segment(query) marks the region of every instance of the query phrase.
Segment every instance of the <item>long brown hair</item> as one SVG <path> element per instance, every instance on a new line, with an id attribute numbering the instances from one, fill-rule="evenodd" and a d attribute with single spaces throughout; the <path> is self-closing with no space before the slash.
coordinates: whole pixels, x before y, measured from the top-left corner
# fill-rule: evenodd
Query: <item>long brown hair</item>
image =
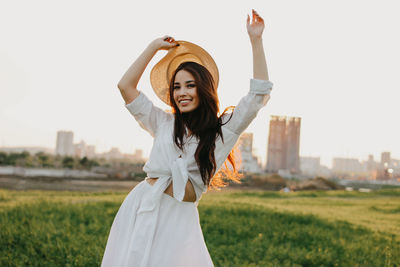
<path id="1" fill-rule="evenodd" d="M 199 64 L 194 62 L 185 62 L 180 64 L 173 74 L 169 87 L 169 100 L 175 117 L 173 138 L 175 143 L 179 149 L 183 150 L 183 139 L 185 132 L 185 126 L 189 129 L 193 135 L 199 139 L 199 143 L 195 153 L 195 159 L 199 168 L 202 179 L 205 185 L 209 188 L 217 188 L 228 185 L 224 181 L 224 179 L 230 179 L 240 184 L 241 175 L 238 173 L 235 159 L 234 150 L 231 151 L 222 169 L 216 175 L 215 146 L 215 141 L 220 136 L 223 142 L 223 134 L 221 128 L 222 124 L 222 116 L 228 111 L 234 108 L 229 106 L 219 117 L 219 102 L 217 93 L 211 73 L 206 68 Z M 196 88 L 199 99 L 199 104 L 197 108 L 191 112 L 181 113 L 173 98 L 174 83 L 176 75 L 180 70 L 184 70 L 192 74 L 195 80 Z M 229 168 L 227 162 L 232 166 Z"/>

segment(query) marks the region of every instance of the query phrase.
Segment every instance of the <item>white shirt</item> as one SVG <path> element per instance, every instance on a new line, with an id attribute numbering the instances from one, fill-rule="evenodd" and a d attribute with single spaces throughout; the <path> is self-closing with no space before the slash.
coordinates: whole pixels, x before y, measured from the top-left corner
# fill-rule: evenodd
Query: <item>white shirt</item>
<path id="1" fill-rule="evenodd" d="M 155 205 L 148 207 L 150 210 L 154 208 L 166 188 L 173 182 L 173 197 L 179 201 L 183 200 L 185 193 L 185 189 L 188 179 L 190 179 L 194 187 L 196 195 L 196 205 L 207 188 L 202 179 L 194 156 L 198 143 L 197 137 L 184 137 L 184 142 L 183 151 L 176 146 L 173 139 L 174 121 L 174 114 L 164 111 L 157 107 L 147 98 L 143 92 L 141 92 L 132 102 L 125 105 L 126 107 L 138 122 L 142 128 L 149 132 L 154 138 L 153 146 L 150 155 L 149 159 L 144 166 L 143 170 L 146 172 L 148 177 L 160 177 L 153 185 L 154 201 Z M 269 81 L 254 79 L 250 79 L 250 89 L 247 95 L 243 97 L 235 108 L 231 119 L 229 120 L 230 114 L 225 114 L 222 120 L 224 124 L 228 120 L 226 124 L 221 127 L 223 135 L 224 143 L 219 136 L 216 141 L 215 154 L 217 172 L 223 164 L 236 143 L 240 135 L 248 126 L 255 117 L 260 109 L 268 103 L 273 84 Z"/>

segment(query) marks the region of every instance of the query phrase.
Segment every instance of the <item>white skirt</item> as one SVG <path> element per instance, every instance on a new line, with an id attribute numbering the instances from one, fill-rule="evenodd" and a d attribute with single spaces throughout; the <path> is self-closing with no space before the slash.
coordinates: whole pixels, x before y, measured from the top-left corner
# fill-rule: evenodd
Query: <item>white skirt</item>
<path id="1" fill-rule="evenodd" d="M 143 267 L 161 266 L 166 267 L 184 267 L 188 266 L 197 267 L 203 267 L 214 266 L 206 246 L 201 228 L 197 206 L 194 202 L 180 202 L 174 198 L 162 192 L 160 207 L 148 212 L 141 212 L 141 206 L 146 206 L 146 202 L 151 201 L 151 196 L 150 192 L 152 185 L 145 180 L 136 185 L 133 189 L 126 197 L 118 211 L 112 225 L 108 239 L 101 266 L 106 267 L 138 266 Z"/>

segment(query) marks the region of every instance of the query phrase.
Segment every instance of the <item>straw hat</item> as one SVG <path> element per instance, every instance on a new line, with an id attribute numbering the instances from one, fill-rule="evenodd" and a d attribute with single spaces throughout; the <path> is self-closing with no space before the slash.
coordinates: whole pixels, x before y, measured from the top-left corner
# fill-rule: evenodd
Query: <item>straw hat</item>
<path id="1" fill-rule="evenodd" d="M 150 79 L 153 89 L 158 97 L 164 102 L 169 105 L 169 84 L 173 74 L 181 63 L 190 61 L 195 62 L 205 67 L 211 74 L 213 78 L 215 88 L 218 88 L 219 76 L 218 69 L 212 57 L 201 47 L 192 43 L 185 41 L 175 41 L 180 45 L 170 49 L 166 55 L 152 68 L 150 75 Z"/>

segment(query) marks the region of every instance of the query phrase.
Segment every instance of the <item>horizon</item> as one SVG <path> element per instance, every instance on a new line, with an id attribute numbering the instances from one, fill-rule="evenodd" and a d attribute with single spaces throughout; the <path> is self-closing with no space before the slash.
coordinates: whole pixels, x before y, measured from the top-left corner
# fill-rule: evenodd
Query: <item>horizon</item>
<path id="1" fill-rule="evenodd" d="M 367 162 L 368 160 L 368 156 L 372 154 L 370 154 L 366 155 L 367 159 L 363 158 L 335 156 L 336 157 L 331 158 L 330 163 L 331 164 L 325 164 L 321 161 L 321 157 L 317 155 L 315 156 L 309 156 L 301 155 L 300 153 L 299 157 L 302 158 L 308 157 L 313 158 L 319 158 L 320 160 L 320 166 L 324 166 L 330 168 L 328 169 L 332 169 L 333 165 L 333 160 L 336 159 L 357 159 L 360 163 Z M 43 149 L 42 151 L 47 152 L 43 150 L 52 151 L 48 153 L 55 154 L 56 152 L 56 147 L 34 146 L 0 146 L 0 152 L 3 151 L 2 149 Z M 96 149 L 95 154 L 98 155 L 110 152 L 111 149 L 116 147 L 112 147 L 108 150 L 101 151 L 97 151 L 97 147 L 95 146 Z M 126 152 L 125 153 L 120 150 L 121 154 L 124 155 L 134 155 L 136 151 Z M 392 160 L 400 160 L 399 158 L 393 157 L 392 152 L 393 151 L 382 151 L 381 153 L 385 152 L 389 152 Z M 379 157 L 375 157 L 375 155 L 373 155 L 373 160 L 378 163 L 382 160 L 380 160 L 380 154 Z M 79 143 L 83 141 L 85 142 L 85 145 L 91 145 L 90 143 L 86 143 L 85 140 L 81 140 L 78 142 L 73 142 L 74 145 Z M 256 156 L 259 161 L 261 157 L 261 156 L 254 153 L 252 154 Z M 148 160 L 148 156 L 143 155 L 143 159 Z M 264 168 L 266 164 L 262 163 L 262 167 Z M 243 133 L 247 133 L 249 132 L 245 132 Z"/>

